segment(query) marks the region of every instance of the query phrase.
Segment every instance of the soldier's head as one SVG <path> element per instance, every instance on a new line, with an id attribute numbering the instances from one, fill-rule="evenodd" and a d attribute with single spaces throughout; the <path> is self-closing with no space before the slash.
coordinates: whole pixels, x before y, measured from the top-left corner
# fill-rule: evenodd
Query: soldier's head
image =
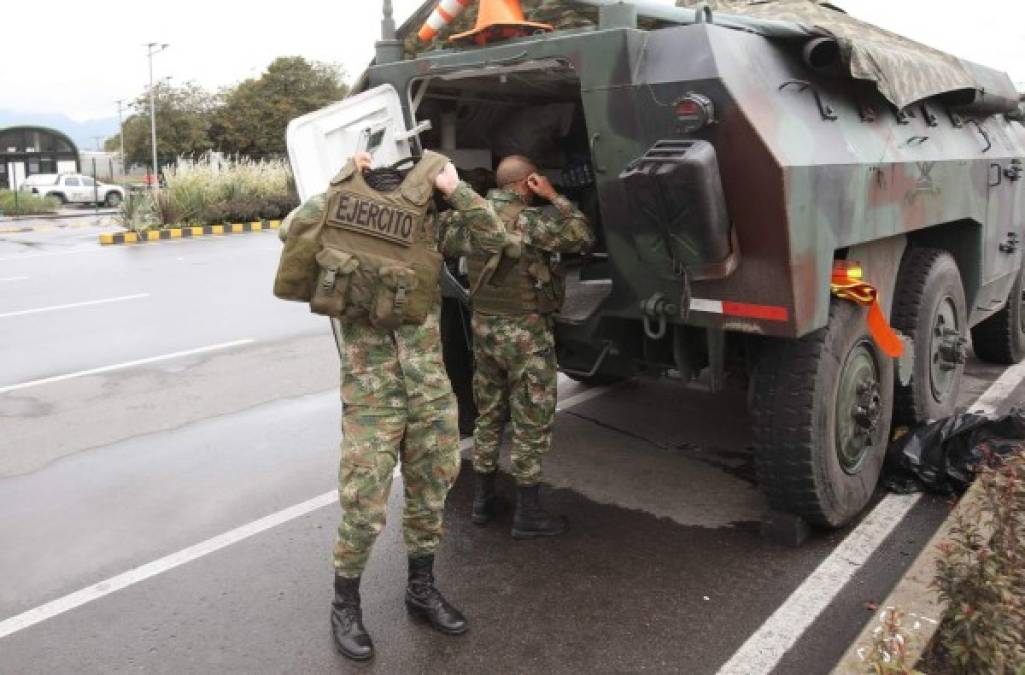
<path id="1" fill-rule="evenodd" d="M 516 192 L 528 205 L 534 199 L 534 193 L 527 185 L 527 178 L 537 172 L 537 168 L 527 157 L 520 155 L 510 155 L 501 160 L 496 170 L 496 183 L 500 189 Z"/>

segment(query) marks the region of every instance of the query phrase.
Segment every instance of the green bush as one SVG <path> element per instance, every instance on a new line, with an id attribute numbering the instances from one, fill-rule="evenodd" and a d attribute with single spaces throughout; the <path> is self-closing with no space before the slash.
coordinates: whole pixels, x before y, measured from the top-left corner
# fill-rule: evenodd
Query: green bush
<path id="1" fill-rule="evenodd" d="M 969 512 L 960 509 L 955 516 L 951 540 L 940 544 L 940 553 L 934 585 L 948 608 L 935 645 L 940 653 L 932 656 L 949 669 L 940 672 L 1016 674 L 1025 672 L 1025 450 L 1004 460 L 994 457 L 976 478 L 981 494 L 979 507 Z"/>
<path id="2" fill-rule="evenodd" d="M 166 195 L 166 203 L 156 209 L 159 221 L 165 226 L 181 224 L 195 224 L 206 225 L 282 218 L 298 204 L 289 167 L 284 160 L 212 160 L 208 158 L 193 160 L 181 158 L 175 167 L 165 171 L 167 186 L 161 193 Z"/>
<path id="3" fill-rule="evenodd" d="M 51 197 L 41 197 L 23 192 L 16 194 L 9 190 L 0 190 L 0 214 L 10 216 L 56 212 L 59 207 L 59 201 Z"/>

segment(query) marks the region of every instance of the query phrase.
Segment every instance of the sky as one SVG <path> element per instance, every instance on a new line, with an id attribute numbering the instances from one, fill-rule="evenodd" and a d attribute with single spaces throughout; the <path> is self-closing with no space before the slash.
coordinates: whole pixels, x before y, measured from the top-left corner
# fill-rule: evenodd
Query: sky
<path id="1" fill-rule="evenodd" d="M 168 48 L 154 57 L 154 78 L 170 77 L 173 83 L 192 81 L 212 90 L 258 75 L 276 56 L 295 55 L 343 66 L 352 79 L 368 64 L 379 29 L 381 3 L 376 0 L 289 0 L 285 3 L 237 2 L 188 0 L 151 4 L 122 0 L 92 0 L 88 3 L 48 0 L 45 4 L 46 20 L 41 21 L 40 6 L 30 2 L 7 0 L 0 16 L 0 110 L 28 113 L 63 114 L 77 121 L 117 116 L 116 99 L 133 99 L 143 92 L 149 80 L 145 42 L 170 43 Z M 1007 71 L 1016 82 L 1025 83 L 1025 1 L 1005 0 L 833 0 L 850 14 L 956 55 Z M 395 16 L 400 23 L 420 4 L 420 0 L 394 0 Z M 671 5 L 673 0 L 648 0 Z"/>

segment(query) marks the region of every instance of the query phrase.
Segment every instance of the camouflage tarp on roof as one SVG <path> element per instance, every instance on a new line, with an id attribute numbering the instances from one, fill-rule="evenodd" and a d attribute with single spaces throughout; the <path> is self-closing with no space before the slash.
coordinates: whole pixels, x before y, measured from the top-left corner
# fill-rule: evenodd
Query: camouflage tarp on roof
<path id="1" fill-rule="evenodd" d="M 851 17 L 824 1 L 808 0 L 708 0 L 706 4 L 718 12 L 794 22 L 826 32 L 837 39 L 843 61 L 852 77 L 874 82 L 882 94 L 900 109 L 928 97 L 953 92 L 964 92 L 963 103 L 973 101 L 972 92 L 984 92 L 996 111 L 1016 108 L 1017 93 L 1007 74 L 967 62 L 945 53 Z M 522 0 L 522 6 L 528 20 L 552 24 L 559 30 L 597 25 L 598 10 L 595 6 L 569 0 Z M 443 30 L 431 43 L 421 43 L 415 35 L 437 4 L 437 0 L 426 0 L 399 29 L 399 38 L 403 40 L 407 59 L 427 50 L 445 46 L 450 35 L 472 29 L 476 21 L 476 3 Z M 356 93 L 366 87 L 365 72 L 351 92 Z M 692 7 L 699 4 L 698 0 L 676 0 L 679 6 Z M 656 23 L 641 19 L 641 28 L 654 28 Z"/>
<path id="2" fill-rule="evenodd" d="M 875 82 L 880 92 L 899 109 L 931 96 L 958 91 L 981 91 L 1000 97 L 1007 97 L 1015 89 L 1007 76 L 966 62 L 951 55 L 854 18 L 823 2 L 812 0 L 711 0 L 705 3 L 715 11 L 768 19 L 791 21 L 822 30 L 835 37 L 840 47 L 842 59 L 853 78 Z M 677 6 L 694 7 L 700 3 L 695 0 L 677 0 Z"/>

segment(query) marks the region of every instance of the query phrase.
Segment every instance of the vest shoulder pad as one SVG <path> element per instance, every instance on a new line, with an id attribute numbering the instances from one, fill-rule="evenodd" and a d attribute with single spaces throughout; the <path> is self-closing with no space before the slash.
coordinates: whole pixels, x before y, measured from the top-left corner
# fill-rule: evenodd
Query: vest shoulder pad
<path id="1" fill-rule="evenodd" d="M 346 180 L 354 174 L 356 167 L 353 159 L 349 159 L 337 174 L 331 179 L 330 184 L 332 185 L 336 185 Z"/>
<path id="2" fill-rule="evenodd" d="M 422 206 L 432 197 L 434 189 L 434 180 L 449 161 L 447 157 L 438 153 L 427 150 L 407 177 L 402 186 L 402 192 L 405 197 L 417 205 Z"/>

